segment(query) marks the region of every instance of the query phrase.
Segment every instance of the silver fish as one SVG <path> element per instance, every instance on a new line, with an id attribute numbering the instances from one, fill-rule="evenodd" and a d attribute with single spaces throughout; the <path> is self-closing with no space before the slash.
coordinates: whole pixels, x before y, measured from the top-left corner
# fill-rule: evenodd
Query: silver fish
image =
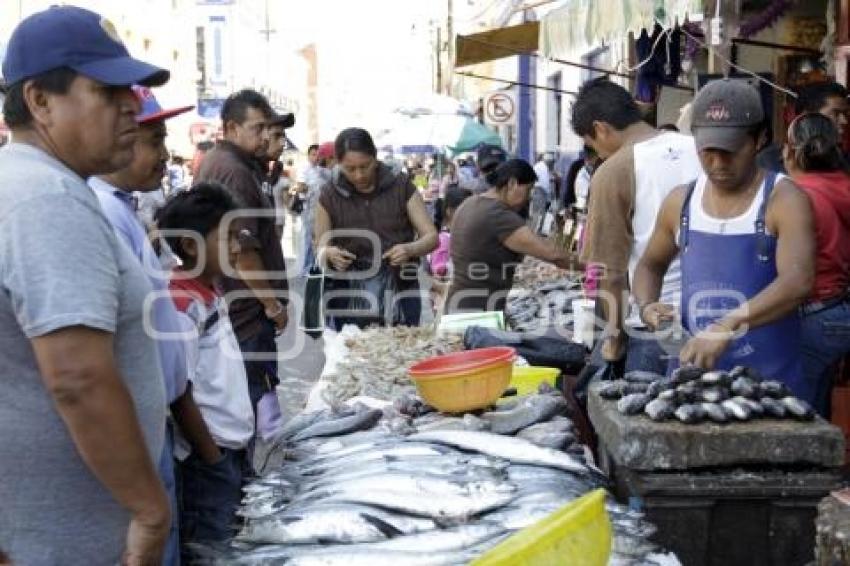
<path id="1" fill-rule="evenodd" d="M 374 566 L 380 564 L 395 564 L 409 566 L 455 566 L 459 564 L 465 564 L 476 557 L 472 551 L 459 551 L 438 553 L 425 551 L 413 552 L 409 551 L 360 549 L 356 547 L 351 548 L 325 549 L 312 553 L 294 554 L 285 562 L 286 566 Z"/>
<path id="2" fill-rule="evenodd" d="M 247 521 L 237 536 L 237 540 L 245 542 L 271 544 L 294 544 L 316 542 L 335 542 L 352 543 L 376 541 L 401 534 L 399 529 L 372 515 L 354 509 L 348 510 L 342 508 L 330 509 L 317 508 L 310 510 L 304 510 L 298 515 L 286 515 L 280 514 L 260 519 Z"/>
<path id="3" fill-rule="evenodd" d="M 382 411 L 375 409 L 361 411 L 348 416 L 337 419 L 318 422 L 303 429 L 296 434 L 292 436 L 292 441 L 297 442 L 315 437 L 334 436 L 341 435 L 350 432 L 372 428 L 381 418 Z"/>
<path id="4" fill-rule="evenodd" d="M 360 465 L 370 461 L 380 460 L 388 457 L 400 458 L 420 456 L 433 456 L 451 454 L 457 452 L 442 446 L 426 443 L 403 442 L 389 445 L 379 446 L 359 451 L 339 458 L 328 458 L 318 461 L 310 461 L 298 464 L 290 467 L 293 471 L 297 471 L 303 475 L 315 475 L 326 472 L 330 469 L 340 467 Z M 407 438 L 414 438 L 422 433 L 417 433 Z"/>
<path id="5" fill-rule="evenodd" d="M 457 525 L 453 527 L 406 535 L 383 541 L 358 545 L 358 549 L 377 550 L 393 550 L 417 552 L 446 552 L 464 549 L 491 539 L 505 533 L 505 528 L 493 522 L 484 521 L 474 524 Z"/>
<path id="6" fill-rule="evenodd" d="M 498 492 L 511 493 L 516 490 L 515 486 L 500 479 L 490 478 L 486 479 L 456 478 L 428 473 L 402 472 L 390 472 L 344 480 L 338 479 L 332 482 L 316 486 L 314 490 L 299 495 L 299 499 L 315 498 L 343 492 L 372 491 L 386 490 L 399 493 L 407 492 L 460 495 L 465 496 L 472 496 L 479 493 Z"/>
<path id="7" fill-rule="evenodd" d="M 330 495 L 323 500 L 327 502 L 343 502 L 370 505 L 411 515 L 430 518 L 441 521 L 465 521 L 486 511 L 507 505 L 513 498 L 513 492 L 495 491 L 476 493 L 472 495 L 462 495 L 447 493 L 440 493 L 393 491 L 385 489 L 369 491 L 342 491 Z"/>
<path id="8" fill-rule="evenodd" d="M 566 453 L 537 446 L 527 440 L 484 432 L 462 431 L 449 431 L 445 432 L 416 433 L 407 438 L 414 441 L 442 443 L 465 450 L 470 450 L 511 461 L 511 462 L 558 468 L 581 475 L 598 475 L 607 480 L 606 476 L 597 470 L 582 463 Z"/>

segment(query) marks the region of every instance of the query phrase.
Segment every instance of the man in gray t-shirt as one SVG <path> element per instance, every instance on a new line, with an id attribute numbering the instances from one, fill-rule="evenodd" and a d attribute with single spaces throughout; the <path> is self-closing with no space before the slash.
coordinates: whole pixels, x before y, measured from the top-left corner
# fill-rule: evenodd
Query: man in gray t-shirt
<path id="1" fill-rule="evenodd" d="M 143 306 L 151 287 L 137 260 L 114 233 L 85 178 L 111 172 L 129 163 L 138 128 L 135 119 L 140 104 L 128 86 L 133 83 L 161 84 L 168 79 L 168 72 L 130 58 L 107 19 L 81 8 L 62 6 L 37 13 L 21 22 L 10 38 L 2 72 L 9 86 L 3 105 L 4 118 L 12 131 L 13 141 L 0 151 L 0 551 L 20 565 L 93 564 L 160 564 L 169 522 L 168 502 L 152 461 L 162 449 L 165 420 L 164 389 L 155 344 L 145 331 Z"/>

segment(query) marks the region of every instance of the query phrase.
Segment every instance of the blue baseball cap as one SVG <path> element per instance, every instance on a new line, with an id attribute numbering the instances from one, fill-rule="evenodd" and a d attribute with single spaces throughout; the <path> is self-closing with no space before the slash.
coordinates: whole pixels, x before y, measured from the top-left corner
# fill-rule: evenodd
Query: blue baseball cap
<path id="1" fill-rule="evenodd" d="M 165 120 L 191 110 L 195 107 L 191 105 L 170 109 L 163 109 L 151 90 L 147 87 L 138 85 L 134 85 L 132 89 L 141 103 L 141 111 L 136 118 L 137 122 L 141 124 Z"/>
<path id="2" fill-rule="evenodd" d="M 148 86 L 157 86 L 166 83 L 170 76 L 169 71 L 132 58 L 120 39 L 113 24 L 107 19 L 93 12 L 74 6 L 55 6 L 29 16 L 19 23 L 8 42 L 2 69 L 6 84 L 11 85 L 45 72 L 62 67 L 68 67 L 80 74 L 107 85 L 118 86 L 137 84 Z"/>

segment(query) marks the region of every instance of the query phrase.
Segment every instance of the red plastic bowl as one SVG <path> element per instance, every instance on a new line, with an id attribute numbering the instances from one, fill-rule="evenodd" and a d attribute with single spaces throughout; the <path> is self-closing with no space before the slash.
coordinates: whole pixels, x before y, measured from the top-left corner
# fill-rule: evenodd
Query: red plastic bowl
<path id="1" fill-rule="evenodd" d="M 500 346 L 458 352 L 434 357 L 418 362 L 410 368 L 410 373 L 418 378 L 443 377 L 448 373 L 455 374 L 473 372 L 492 365 L 507 362 L 513 362 L 516 355 L 515 348 Z"/>
<path id="2" fill-rule="evenodd" d="M 443 412 L 458 413 L 487 407 L 493 404 L 504 392 L 511 380 L 515 350 L 509 347 L 493 347 L 438 356 L 427 359 L 414 365 L 409 372 L 419 393 L 426 402 Z"/>

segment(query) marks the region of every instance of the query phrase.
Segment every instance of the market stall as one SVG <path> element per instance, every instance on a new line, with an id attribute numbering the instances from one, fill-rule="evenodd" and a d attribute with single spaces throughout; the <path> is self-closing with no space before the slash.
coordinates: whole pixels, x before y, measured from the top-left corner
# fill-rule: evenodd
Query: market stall
<path id="1" fill-rule="evenodd" d="M 844 437 L 839 429 L 816 417 L 806 405 L 790 395 L 782 384 L 748 375 L 743 367 L 734 372 L 705 372 L 691 368 L 668 379 L 641 372 L 624 381 L 592 384 L 587 408 L 599 439 L 600 467 L 610 474 L 618 499 L 644 511 L 659 530 L 654 540 L 677 553 L 684 564 L 801 565 L 813 560 L 816 506 L 821 499 L 841 483 L 840 467 L 844 458 Z"/>

